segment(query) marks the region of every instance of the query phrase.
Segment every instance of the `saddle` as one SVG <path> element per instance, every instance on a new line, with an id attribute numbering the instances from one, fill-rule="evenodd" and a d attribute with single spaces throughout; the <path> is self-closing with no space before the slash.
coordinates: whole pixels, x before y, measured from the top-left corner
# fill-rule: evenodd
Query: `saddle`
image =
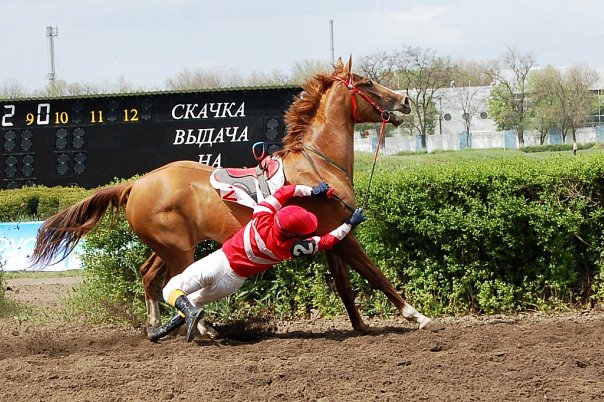
<path id="1" fill-rule="evenodd" d="M 271 157 L 265 157 L 257 167 L 249 168 L 224 168 L 215 170 L 210 177 L 210 182 L 215 189 L 220 190 L 222 200 L 236 202 L 253 208 L 258 203 L 271 194 L 284 184 L 285 180 L 281 158 Z"/>

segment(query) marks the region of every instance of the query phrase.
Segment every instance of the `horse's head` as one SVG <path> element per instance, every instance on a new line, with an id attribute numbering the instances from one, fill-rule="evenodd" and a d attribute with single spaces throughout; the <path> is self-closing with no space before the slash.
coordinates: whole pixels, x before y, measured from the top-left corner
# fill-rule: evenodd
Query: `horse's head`
<path id="1" fill-rule="evenodd" d="M 352 97 L 354 118 L 356 123 L 387 121 L 398 127 L 405 120 L 401 114 L 409 114 L 411 110 L 409 100 L 407 96 L 396 92 L 366 77 L 353 73 L 351 57 L 345 66 L 340 58 L 335 66 L 334 77 L 348 88 Z"/>

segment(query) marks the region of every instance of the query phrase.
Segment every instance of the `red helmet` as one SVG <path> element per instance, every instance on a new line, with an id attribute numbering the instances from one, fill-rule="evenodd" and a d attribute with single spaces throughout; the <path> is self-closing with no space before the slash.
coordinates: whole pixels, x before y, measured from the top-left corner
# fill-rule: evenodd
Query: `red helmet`
<path id="1" fill-rule="evenodd" d="M 275 216 L 273 230 L 278 233 L 282 233 L 287 237 L 295 237 L 309 234 L 315 231 L 318 225 L 316 216 L 312 213 L 299 206 L 292 205 L 284 207 L 277 212 Z"/>

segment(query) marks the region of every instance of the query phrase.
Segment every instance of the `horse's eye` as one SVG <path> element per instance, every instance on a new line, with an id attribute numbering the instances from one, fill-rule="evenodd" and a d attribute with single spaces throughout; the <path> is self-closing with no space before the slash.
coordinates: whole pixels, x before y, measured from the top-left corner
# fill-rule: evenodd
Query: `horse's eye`
<path id="1" fill-rule="evenodd" d="M 373 81 L 372 80 L 368 80 L 367 82 L 367 86 L 372 86 L 373 85 Z"/>

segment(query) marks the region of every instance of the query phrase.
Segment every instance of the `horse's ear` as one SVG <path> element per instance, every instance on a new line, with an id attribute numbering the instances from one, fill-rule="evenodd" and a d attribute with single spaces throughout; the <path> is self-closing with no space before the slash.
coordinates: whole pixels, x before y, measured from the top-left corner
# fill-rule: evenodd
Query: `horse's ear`
<path id="1" fill-rule="evenodd" d="M 340 57 L 339 56 L 338 60 L 334 66 L 334 68 L 338 71 L 342 71 L 344 67 L 343 64 L 342 58 Z"/>
<path id="2" fill-rule="evenodd" d="M 352 71 L 352 56 L 351 54 L 347 63 L 344 67 L 344 72 L 349 73 L 353 72 Z"/>

